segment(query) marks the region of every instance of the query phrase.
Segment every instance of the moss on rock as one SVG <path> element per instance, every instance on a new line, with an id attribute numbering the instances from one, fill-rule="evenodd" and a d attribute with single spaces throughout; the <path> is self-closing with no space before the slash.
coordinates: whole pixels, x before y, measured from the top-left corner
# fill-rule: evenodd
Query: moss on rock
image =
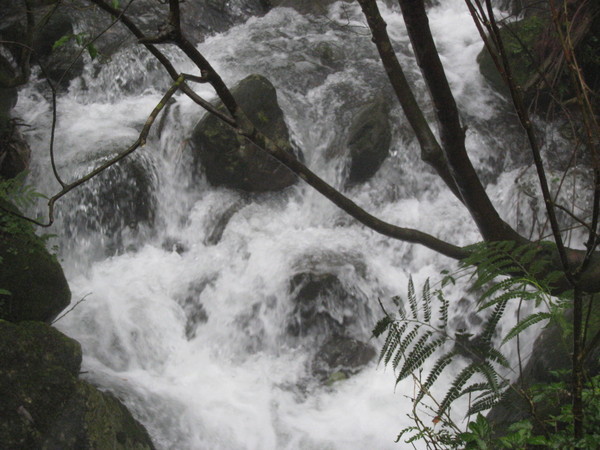
<path id="1" fill-rule="evenodd" d="M 0 210 L 0 288 L 10 292 L 10 294 L 0 295 L 0 318 L 14 322 L 27 320 L 52 321 L 69 303 L 72 296 L 61 266 L 54 256 L 46 250 L 44 240 L 35 235 L 32 226 L 23 220 Z M 8 209 L 15 210 L 14 206 L 0 200 L 2 206 Z"/>
<path id="2" fill-rule="evenodd" d="M 124 405 L 112 395 L 99 391 L 88 383 L 77 379 L 81 362 L 81 348 L 79 344 L 43 322 L 23 322 L 16 324 L 0 320 L 0 422 L 0 442 L 3 450 L 34 449 L 153 449 L 153 445 L 145 428 L 134 419 Z"/>
<path id="3" fill-rule="evenodd" d="M 535 75 L 539 62 L 535 60 L 533 50 L 548 24 L 546 19 L 536 16 L 532 16 L 507 25 L 499 30 L 508 58 L 515 83 L 523 88 L 527 85 L 528 81 Z M 481 73 L 490 83 L 493 88 L 502 93 L 508 94 L 508 90 L 489 53 L 485 47 L 480 53 L 477 58 Z"/>
<path id="4" fill-rule="evenodd" d="M 252 192 L 274 191 L 286 188 L 297 181 L 296 176 L 284 166 L 253 144 L 237 135 L 233 130 L 214 116 L 208 115 L 197 124 L 191 139 L 194 160 L 197 174 L 202 167 L 211 185 L 220 185 Z M 294 153 L 289 138 L 289 133 L 283 117 L 283 113 L 277 101 L 276 90 L 267 79 L 259 75 L 249 75 L 231 91 L 238 103 L 258 129 L 282 148 L 290 153 Z M 217 109 L 224 110 L 223 104 L 219 104 Z"/>

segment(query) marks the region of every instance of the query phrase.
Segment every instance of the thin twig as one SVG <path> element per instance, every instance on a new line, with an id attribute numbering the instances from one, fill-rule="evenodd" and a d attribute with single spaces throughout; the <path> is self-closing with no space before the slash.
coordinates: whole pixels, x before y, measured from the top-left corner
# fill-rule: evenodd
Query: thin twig
<path id="1" fill-rule="evenodd" d="M 73 305 L 70 309 L 65 312 L 60 316 L 51 322 L 52 325 L 59 321 L 60 320 L 75 309 L 78 305 L 86 300 L 88 296 L 89 296 L 93 293 L 88 293 Z"/>

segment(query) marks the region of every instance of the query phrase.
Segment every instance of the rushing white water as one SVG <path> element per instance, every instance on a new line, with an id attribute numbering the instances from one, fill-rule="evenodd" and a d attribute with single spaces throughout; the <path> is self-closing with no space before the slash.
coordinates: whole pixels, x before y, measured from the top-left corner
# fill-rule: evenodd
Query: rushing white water
<path id="1" fill-rule="evenodd" d="M 118 394 L 148 428 L 159 449 L 333 449 L 398 448 L 393 439 L 409 423 L 411 383 L 400 383 L 394 391 L 394 374 L 373 362 L 356 375 L 327 387 L 312 378 L 310 365 L 323 339 L 317 330 L 304 336 L 292 336 L 288 329 L 294 310 L 290 281 L 300 273 L 335 274 L 353 302 L 328 305 L 348 321 L 346 333 L 366 343 L 379 313 L 378 298 L 387 303 L 392 295 L 405 295 L 409 274 L 418 284 L 455 264 L 427 249 L 388 239 L 358 225 L 302 183 L 281 193 L 249 197 L 227 189 L 210 187 L 206 182 L 190 184 L 186 140 L 203 113 L 185 97 L 178 94 L 136 160 L 150 174 L 142 179 L 128 172 L 106 184 L 93 183 L 58 203 L 60 215 L 55 232 L 61 236 L 62 257 L 75 301 L 86 299 L 56 325 L 83 344 L 86 378 Z M 282 7 L 208 39 L 199 47 L 230 85 L 252 73 L 265 74 L 275 85 L 289 128 L 309 167 L 336 187 L 343 187 L 346 129 L 360 106 L 376 95 L 392 95 L 357 6 L 340 2 L 332 6 L 326 18 L 311 18 Z M 69 179 L 82 174 L 108 155 L 131 144 L 169 81 L 160 70 L 146 73 L 149 55 L 132 49 L 104 65 L 88 66 L 85 75 L 60 97 L 56 145 L 60 171 Z M 486 86 L 474 61 L 482 45 L 461 0 L 447 0 L 431 11 L 430 19 L 453 89 L 469 126 L 468 148 L 504 218 L 516 224 L 514 177 L 518 173 L 504 147 L 517 140 L 496 114 L 501 102 Z M 375 215 L 398 225 L 418 228 L 459 245 L 478 241 L 478 235 L 466 212 L 422 162 L 398 105 L 391 110 L 393 129 L 392 153 L 372 181 L 349 190 L 347 194 Z M 17 111 L 32 127 L 27 136 L 38 154 L 35 169 L 41 186 L 46 193 L 56 188 L 43 155 L 49 141 L 50 106 L 32 85 L 21 93 Z M 408 55 L 408 40 L 398 11 L 381 7 L 400 56 Z M 458 302 L 453 302 L 454 326 L 468 326 Z M 414 60 L 402 57 L 411 78 L 420 86 Z M 332 60 L 323 62 L 317 49 L 326 44 L 333 54 Z M 221 219 L 229 215 L 220 239 L 213 237 Z M 461 285 L 448 290 L 449 298 L 461 299 Z M 182 71 L 194 69 L 178 55 L 174 56 Z M 139 213 L 132 213 L 143 197 L 149 201 Z M 197 91 L 209 98 L 214 95 L 202 84 Z M 498 166 L 508 171 L 500 179 Z M 325 158 L 329 151 L 339 157 Z"/>

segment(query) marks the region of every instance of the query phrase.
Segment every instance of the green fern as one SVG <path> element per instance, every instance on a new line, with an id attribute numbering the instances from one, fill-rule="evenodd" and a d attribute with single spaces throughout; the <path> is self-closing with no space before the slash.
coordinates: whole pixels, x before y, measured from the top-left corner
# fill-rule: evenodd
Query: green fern
<path id="1" fill-rule="evenodd" d="M 513 242 L 494 242 L 471 245 L 469 257 L 462 261 L 459 269 L 454 276 L 445 271 L 439 289 L 432 289 L 429 280 L 424 281 L 421 296 L 417 295 L 413 280 L 409 277 L 406 301 L 397 296 L 392 299 L 397 311 L 393 316 L 381 305 L 385 315 L 376 325 L 373 331 L 375 337 L 386 337 L 378 360 L 386 365 L 391 365 L 396 375 L 396 384 L 412 375 L 417 389 L 413 400 L 415 407 L 431 394 L 432 387 L 443 377 L 449 386 L 441 402 L 435 402 L 435 408 L 424 405 L 435 414 L 434 422 L 440 421 L 447 426 L 451 422 L 448 413 L 453 403 L 459 399 L 468 397 L 468 416 L 473 416 L 491 408 L 501 400 L 510 383 L 499 372 L 510 368 L 510 362 L 495 345 L 498 325 L 510 302 L 530 302 L 537 308 L 543 306 L 544 310 L 537 310 L 523 318 L 503 336 L 500 345 L 507 343 L 531 326 L 550 320 L 564 321 L 564 311 L 567 305 L 569 293 L 560 298 L 552 297 L 550 287 L 564 276 L 560 271 L 549 271 L 551 250 L 547 243 L 519 245 Z M 449 328 L 449 300 L 444 296 L 443 287 L 456 282 L 456 277 L 465 275 L 470 269 L 472 273 L 470 291 L 479 293 L 477 299 L 478 311 L 487 315 L 476 337 L 470 329 L 453 332 Z M 409 434 L 407 442 L 438 437 L 439 432 L 418 422 L 417 426 L 404 429 L 397 439 Z M 452 378 L 444 377 L 452 363 L 458 374 Z M 436 357 L 429 372 L 423 373 L 425 362 Z M 453 440 L 451 431 L 448 435 L 449 442 Z"/>
<path id="2" fill-rule="evenodd" d="M 376 337 L 388 332 L 379 358 L 386 366 L 390 363 L 396 374 L 396 384 L 422 369 L 426 361 L 436 353 L 440 354 L 427 374 L 424 383 L 420 384 L 414 400 L 415 404 L 421 402 L 446 369 L 462 352 L 456 348 L 466 339 L 464 334 L 451 335 L 448 329 L 448 314 L 449 302 L 440 289 L 432 292 L 429 281 L 425 281 L 420 299 L 417 295 L 413 281 L 409 278 L 407 299 L 409 308 L 409 318 L 403 313 L 404 307 L 399 298 L 395 298 L 399 319 L 393 316 L 384 309 L 385 316 L 377 323 L 373 332 Z M 437 416 L 442 416 L 456 399 L 468 393 L 463 387 L 476 375 L 486 380 L 483 384 L 487 393 L 492 392 L 496 398 L 500 396 L 501 384 L 494 366 L 508 366 L 508 361 L 491 343 L 497 324 L 506 306 L 507 301 L 503 301 L 495 305 L 494 310 L 483 327 L 483 333 L 475 345 L 469 345 L 464 349 L 474 360 L 455 378 L 447 395 L 436 412 Z M 434 303 L 439 303 L 439 317 L 433 318 Z M 455 345 L 443 352 L 444 345 L 450 341 Z"/>

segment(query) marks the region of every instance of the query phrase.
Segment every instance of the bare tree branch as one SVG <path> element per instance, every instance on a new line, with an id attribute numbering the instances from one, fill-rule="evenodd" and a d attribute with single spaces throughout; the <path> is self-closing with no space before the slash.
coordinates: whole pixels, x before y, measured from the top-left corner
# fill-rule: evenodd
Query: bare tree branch
<path id="1" fill-rule="evenodd" d="M 433 167 L 445 183 L 459 200 L 463 201 L 456 184 L 449 170 L 444 154 L 431 129 L 410 87 L 394 51 L 393 46 L 386 30 L 387 26 L 378 9 L 376 1 L 372 0 L 358 0 L 366 18 L 381 59 L 391 84 L 402 107 L 406 117 L 415 133 L 421 149 L 421 159 Z"/>
<path id="2" fill-rule="evenodd" d="M 501 219 L 486 193 L 468 156 L 465 145 L 465 133 L 460 121 L 458 110 L 444 71 L 430 28 L 423 1 L 399 0 L 401 9 L 414 52 L 434 105 L 439 127 L 442 148 L 445 154 L 448 165 L 465 204 L 485 240 L 506 240 L 523 241 L 525 240 Z"/>

